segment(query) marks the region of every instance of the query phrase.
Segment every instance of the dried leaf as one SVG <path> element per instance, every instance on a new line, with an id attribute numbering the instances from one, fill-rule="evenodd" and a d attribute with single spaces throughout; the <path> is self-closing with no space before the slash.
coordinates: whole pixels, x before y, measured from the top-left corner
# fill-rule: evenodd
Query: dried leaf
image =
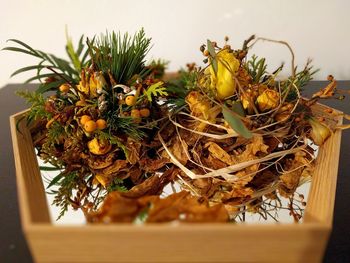
<path id="1" fill-rule="evenodd" d="M 337 83 L 335 79 L 331 76 L 328 78 L 330 81 L 330 83 L 324 88 L 312 95 L 312 98 L 318 97 L 323 98 L 328 98 L 333 96 L 337 86 Z"/>
<path id="2" fill-rule="evenodd" d="M 143 204 L 139 203 L 137 199 L 132 199 L 124 197 L 118 192 L 112 192 L 107 195 L 105 200 L 97 212 L 86 212 L 85 214 L 87 222 L 92 223 L 100 223 L 123 222 L 129 222 L 129 223 L 133 222 L 135 218 L 148 204 Z"/>
<path id="3" fill-rule="evenodd" d="M 155 195 L 160 194 L 161 190 L 162 192 L 163 187 L 160 186 L 160 179 L 157 175 L 153 175 L 153 176 L 148 178 L 143 182 L 140 184 L 135 186 L 128 191 L 120 194 L 124 197 L 133 198 L 138 198 L 147 195 Z"/>
<path id="4" fill-rule="evenodd" d="M 135 140 L 130 137 L 128 137 L 127 144 L 126 146 L 128 150 L 127 160 L 132 164 L 136 164 L 139 160 L 140 151 L 141 147 L 141 143 Z"/>
<path id="5" fill-rule="evenodd" d="M 208 148 L 209 153 L 215 158 L 229 165 L 231 165 L 235 163 L 235 161 L 233 157 L 232 157 L 224 150 L 217 144 L 213 142 L 207 142 L 204 147 L 207 148 Z"/>
<path id="6" fill-rule="evenodd" d="M 127 166 L 127 161 L 125 160 L 115 160 L 114 163 L 106 168 L 102 169 L 101 174 L 108 175 L 114 174 L 116 173 Z"/>
<path id="7" fill-rule="evenodd" d="M 188 151 L 188 146 L 184 140 L 182 140 L 180 141 L 179 137 L 175 137 L 171 146 L 172 147 L 169 147 L 170 150 L 179 162 L 185 165 L 187 163 L 189 154 Z M 170 158 L 166 152 L 164 150 L 163 155 L 164 156 L 165 156 L 168 158 Z"/>
<path id="8" fill-rule="evenodd" d="M 148 178 L 140 184 L 135 186 L 128 191 L 126 192 L 121 193 L 122 196 L 130 198 L 140 198 L 140 197 L 148 195 L 148 196 L 153 195 L 159 195 L 162 193 L 164 186 L 168 184 L 169 182 L 173 181 L 174 177 L 178 170 L 178 169 L 173 166 L 173 167 L 165 171 L 160 177 L 157 175 L 152 175 L 154 176 Z"/>
<path id="9" fill-rule="evenodd" d="M 204 165 L 208 167 L 216 170 L 219 169 L 226 167 L 227 167 L 227 164 L 218 159 L 214 157 L 211 154 L 207 157 L 209 158 L 202 158 Z"/>
<path id="10" fill-rule="evenodd" d="M 116 155 L 115 153 L 110 153 L 106 156 L 100 157 L 101 156 L 90 155 L 88 159 L 88 166 L 93 169 L 102 169 L 107 167 L 111 165 L 114 161 L 114 159 Z"/>
<path id="11" fill-rule="evenodd" d="M 165 222 L 169 221 L 178 220 L 188 222 L 228 222 L 228 214 L 226 210 L 222 204 L 220 204 L 210 207 L 207 201 L 202 200 L 197 197 L 191 196 L 189 192 L 184 191 L 177 193 L 173 194 L 164 199 L 159 199 L 154 202 L 152 207 L 149 212 L 149 215 L 146 222 Z"/>
<path id="12" fill-rule="evenodd" d="M 168 163 L 170 162 L 168 158 L 163 157 L 158 159 L 142 158 L 139 162 L 139 163 L 143 170 L 147 172 L 154 172 L 162 168 Z"/>

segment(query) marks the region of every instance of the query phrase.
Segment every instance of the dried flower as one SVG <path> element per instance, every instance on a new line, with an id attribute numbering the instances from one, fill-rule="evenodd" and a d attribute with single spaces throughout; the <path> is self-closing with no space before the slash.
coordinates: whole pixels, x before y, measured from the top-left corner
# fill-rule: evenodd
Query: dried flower
<path id="1" fill-rule="evenodd" d="M 280 97 L 278 92 L 274 90 L 267 88 L 258 96 L 257 101 L 258 106 L 261 111 L 266 111 L 277 107 L 278 106 Z"/>
<path id="2" fill-rule="evenodd" d="M 96 138 L 95 138 L 88 142 L 88 147 L 90 152 L 96 155 L 103 155 L 105 154 L 111 150 L 111 146 L 109 142 L 107 141 L 103 141 L 99 140 Z"/>
<path id="3" fill-rule="evenodd" d="M 186 101 L 188 104 L 192 113 L 196 116 L 201 117 L 205 119 L 208 119 L 209 115 L 209 109 L 211 108 L 210 101 L 206 98 L 200 93 L 196 91 L 193 91 L 189 93 L 186 98 Z"/>
<path id="4" fill-rule="evenodd" d="M 309 118 L 308 121 L 312 128 L 310 135 L 313 141 L 316 145 L 322 145 L 325 141 L 331 134 L 332 133 L 330 129 L 324 124 L 320 122 L 317 119 L 313 118 Z"/>
<path id="5" fill-rule="evenodd" d="M 101 70 L 100 72 L 96 72 L 95 71 L 94 76 L 96 83 L 97 93 L 100 94 L 101 94 L 102 91 L 105 86 L 107 86 L 107 84 L 102 72 Z"/>
<path id="6" fill-rule="evenodd" d="M 258 95 L 258 92 L 249 88 L 250 89 L 245 90 L 245 93 L 242 93 L 241 96 L 241 100 L 243 108 L 249 112 L 250 114 L 254 112 L 254 108 L 252 104 L 254 103 Z"/>

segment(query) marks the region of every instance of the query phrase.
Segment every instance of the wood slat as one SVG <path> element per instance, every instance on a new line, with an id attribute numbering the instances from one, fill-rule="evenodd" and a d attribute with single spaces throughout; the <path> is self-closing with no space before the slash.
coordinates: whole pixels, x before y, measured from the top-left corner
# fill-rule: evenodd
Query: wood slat
<path id="1" fill-rule="evenodd" d="M 50 220 L 47 204 L 45 192 L 39 169 L 37 160 L 32 142 L 31 135 L 26 125 L 26 120 L 22 118 L 26 110 L 10 117 L 11 132 L 12 138 L 17 179 L 17 188 L 21 217 L 22 225 L 25 231 L 32 223 L 48 223 Z M 18 127 L 16 123 L 20 120 Z"/>
<path id="2" fill-rule="evenodd" d="M 168 225 L 146 226 L 137 227 L 125 224 L 114 226 L 62 227 L 38 226 L 28 233 L 30 239 L 35 245 L 35 257 L 38 262 L 77 262 L 81 263 L 108 262 L 228 262 L 321 262 L 328 235 L 328 230 L 318 225 L 260 225 L 256 226 L 248 225 L 211 224 L 199 225 L 172 226 Z"/>

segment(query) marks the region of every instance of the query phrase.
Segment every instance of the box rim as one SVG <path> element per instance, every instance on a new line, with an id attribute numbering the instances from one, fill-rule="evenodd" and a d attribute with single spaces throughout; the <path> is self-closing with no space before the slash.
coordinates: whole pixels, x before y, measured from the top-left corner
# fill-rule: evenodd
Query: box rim
<path id="1" fill-rule="evenodd" d="M 51 223 L 48 214 L 48 208 L 45 194 L 45 203 L 46 211 L 44 217 L 44 221 L 48 215 L 48 222 L 44 223 L 40 222 L 36 222 L 31 219 L 28 203 L 28 195 L 23 178 L 18 170 L 20 166 L 20 154 L 18 144 L 18 134 L 16 122 L 29 110 L 25 110 L 10 116 L 10 120 L 14 154 L 16 166 L 17 184 L 17 188 L 22 226 L 25 232 L 38 231 L 44 231 L 48 228 L 55 229 L 58 231 L 63 231 L 66 229 L 76 231 L 76 229 L 82 229 L 78 231 L 94 231 L 98 229 L 112 231 L 129 231 L 133 230 L 138 231 L 145 231 L 170 230 L 174 229 L 180 230 L 191 231 L 191 229 L 202 229 L 203 231 L 214 228 L 218 230 L 232 231 L 232 229 L 246 230 L 253 229 L 259 229 L 259 230 L 272 228 L 276 230 L 281 229 L 282 231 L 285 227 L 298 229 L 303 227 L 312 229 L 312 228 L 330 231 L 332 227 L 334 205 L 335 191 L 331 191 L 331 206 L 329 210 L 328 217 L 323 219 L 315 218 L 309 213 L 308 207 L 306 207 L 305 216 L 308 219 L 299 224 L 288 223 L 254 224 L 246 224 L 242 223 L 238 224 L 232 224 L 224 223 L 220 224 L 214 223 L 203 223 L 180 224 L 175 226 L 168 224 L 149 224 L 140 226 L 136 226 L 131 224 L 125 224 L 117 223 L 110 225 L 92 225 L 76 226 L 72 225 L 58 226 Z M 330 144 L 335 143 L 340 145 L 341 135 L 341 131 L 337 130 L 327 142 Z M 342 113 L 332 108 L 321 104 L 319 104 L 321 108 L 330 108 L 338 113 Z M 334 178 L 336 180 L 338 169 L 338 163 L 337 161 Z M 335 157 L 339 161 L 340 149 Z M 311 183 L 310 194 L 313 188 L 314 179 Z M 39 168 L 37 168 L 37 174 L 41 175 Z M 339 123 L 343 122 L 341 116 L 339 119 Z M 43 193 L 45 187 L 41 186 Z M 20 191 L 20 189 L 24 189 L 24 191 Z"/>

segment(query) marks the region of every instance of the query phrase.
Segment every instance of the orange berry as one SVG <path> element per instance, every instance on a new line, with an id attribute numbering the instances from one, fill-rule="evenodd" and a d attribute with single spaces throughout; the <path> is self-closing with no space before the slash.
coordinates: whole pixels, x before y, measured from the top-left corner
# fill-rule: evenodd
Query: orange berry
<path id="1" fill-rule="evenodd" d="M 136 100 L 135 96 L 131 95 L 132 96 L 127 96 L 125 99 L 125 103 L 129 106 L 134 106 L 136 104 Z"/>
<path id="2" fill-rule="evenodd" d="M 84 125 L 84 127 L 85 131 L 90 133 L 91 132 L 95 131 L 97 127 L 97 125 L 95 121 L 91 120 L 87 121 Z"/>
<path id="3" fill-rule="evenodd" d="M 150 110 L 147 108 L 143 108 L 139 110 L 140 112 L 141 117 L 149 117 L 150 115 Z"/>
<path id="4" fill-rule="evenodd" d="M 78 106 L 82 106 L 82 107 L 86 105 L 86 102 L 82 100 L 78 100 L 80 101 L 77 101 L 75 105 Z"/>
<path id="5" fill-rule="evenodd" d="M 66 83 L 65 83 L 63 84 L 59 87 L 59 90 L 64 93 L 68 92 L 70 89 L 70 85 Z"/>
<path id="6" fill-rule="evenodd" d="M 210 51 L 206 50 L 203 52 L 204 56 L 209 56 L 209 52 Z"/>
<path id="7" fill-rule="evenodd" d="M 141 116 L 140 111 L 138 109 L 135 109 L 131 110 L 131 117 L 136 118 L 142 117 Z"/>
<path id="8" fill-rule="evenodd" d="M 99 119 L 96 121 L 97 129 L 102 130 L 106 128 L 107 126 L 107 122 L 103 119 Z"/>
<path id="9" fill-rule="evenodd" d="M 137 109 L 133 109 L 132 111 L 131 109 L 131 113 L 130 115 L 133 119 L 134 117 L 134 122 L 137 123 L 138 123 L 142 120 L 140 118 L 141 116 L 140 111 Z"/>
<path id="10" fill-rule="evenodd" d="M 85 125 L 85 123 L 91 120 L 91 117 L 88 115 L 83 115 L 80 120 L 80 123 L 83 125 Z"/>

